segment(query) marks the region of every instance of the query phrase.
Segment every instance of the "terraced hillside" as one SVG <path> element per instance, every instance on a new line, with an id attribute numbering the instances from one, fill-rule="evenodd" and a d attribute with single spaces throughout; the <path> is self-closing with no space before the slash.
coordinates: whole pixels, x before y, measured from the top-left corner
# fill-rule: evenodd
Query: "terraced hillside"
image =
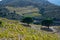
<path id="1" fill-rule="evenodd" d="M 33 29 L 29 27 L 26 27 L 20 24 L 20 22 L 12 20 L 9 20 L 4 18 L 0 18 L 0 21 L 2 21 L 2 26 L 0 25 L 1 26 L 0 29 L 0 40 L 60 40 L 57 36 L 56 34 L 53 34 L 40 31 Z"/>
<path id="2" fill-rule="evenodd" d="M 32 6 L 38 8 L 40 10 L 42 8 L 46 9 L 45 10 L 44 13 L 45 17 L 49 17 L 56 18 L 60 19 L 60 6 L 55 5 L 51 3 L 46 0 L 4 0 L 1 2 L 0 3 L 1 4 L 5 6 L 9 6 L 18 7 L 23 7 Z M 30 12 L 29 9 L 28 12 Z M 24 12 L 26 13 L 25 10 Z M 20 12 L 22 12 L 21 10 Z M 36 9 L 35 8 L 35 10 L 36 10 Z M 41 12 L 41 14 L 42 14 L 42 13 Z"/>
<path id="3" fill-rule="evenodd" d="M 6 8 L 11 12 L 16 11 L 16 13 L 25 17 L 29 17 L 27 16 L 32 17 L 40 16 L 42 14 L 39 14 L 39 9 L 36 7 L 31 6 L 23 7 L 11 7 L 7 6 Z"/>
<path id="4" fill-rule="evenodd" d="M 40 22 L 40 20 L 39 20 L 40 18 L 44 18 L 45 17 L 57 18 L 57 19 L 60 19 L 60 14 L 59 14 L 60 13 L 60 6 L 57 6 L 48 2 L 47 0 L 3 0 L 0 2 L 0 40 L 60 40 L 59 34 L 60 34 L 59 32 L 60 32 L 60 28 L 59 27 L 60 27 L 60 24 L 59 24 L 59 27 L 58 26 L 56 26 L 57 28 L 56 30 L 58 30 L 58 32 L 59 34 L 58 35 L 54 33 L 51 33 L 44 30 L 41 30 L 41 26 L 39 25 L 38 26 L 35 26 L 34 24 L 33 25 L 31 24 L 32 27 L 29 27 L 29 26 L 24 26 L 20 21 L 22 18 L 24 18 L 24 17 L 36 17 L 35 21 L 37 19 Z M 41 9 L 44 8 L 44 13 L 42 14 Z M 10 20 L 10 19 L 13 19 L 13 20 Z M 41 13 L 39 13 L 40 11 Z M 37 27 L 35 28 L 35 27 Z M 43 15 L 44 15 L 44 16 Z M 59 20 L 60 21 L 60 20 Z M 38 29 L 37 29 L 38 28 Z M 39 30 L 38 30 L 39 29 Z"/>

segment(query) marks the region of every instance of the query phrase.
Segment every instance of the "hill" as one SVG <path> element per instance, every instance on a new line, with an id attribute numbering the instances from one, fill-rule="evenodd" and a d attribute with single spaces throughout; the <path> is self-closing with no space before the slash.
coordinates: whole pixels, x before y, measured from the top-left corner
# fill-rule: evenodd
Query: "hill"
<path id="1" fill-rule="evenodd" d="M 3 26 L 1 27 L 0 28 L 0 40 L 4 40 L 2 39 L 7 40 L 49 40 L 47 39 L 52 40 L 59 40 L 59 39 L 56 34 L 48 33 L 47 33 L 43 31 L 44 32 L 36 30 L 29 27 L 24 27 L 26 26 L 21 25 L 19 21 L 9 20 L 4 18 L 0 18 L 0 22 L 1 21 Z M 0 26 L 1 26 L 1 25 L 0 24 Z"/>
<path id="2" fill-rule="evenodd" d="M 11 12 L 16 11 L 16 14 L 22 15 L 22 16 L 26 17 L 30 16 L 28 17 L 34 17 L 42 15 L 40 14 L 39 13 L 39 9 L 36 7 L 31 6 L 23 7 L 11 7 L 7 6 L 6 8 Z"/>
<path id="3" fill-rule="evenodd" d="M 60 11 L 60 6 L 55 5 L 51 3 L 46 0 L 4 0 L 0 3 L 5 6 L 6 6 L 19 7 L 24 7 L 31 6 L 36 7 L 40 10 L 39 11 L 43 8 L 45 9 L 44 12 L 45 17 L 49 17 L 56 18 L 60 19 L 60 13 L 59 15 Z M 41 14 L 42 14 L 42 13 L 41 12 Z"/>
<path id="4" fill-rule="evenodd" d="M 27 26 L 29 27 L 22 25 L 22 23 L 20 21 L 23 17 L 27 17 L 25 16 L 30 17 L 38 17 L 38 21 L 40 17 L 41 19 L 42 17 L 41 16 L 46 17 L 59 18 L 60 18 L 59 14 L 60 16 L 59 12 L 60 14 L 60 7 L 52 4 L 50 3 L 46 0 L 2 0 L 4 1 L 0 2 L 0 23 L 2 22 L 2 24 L 0 24 L 0 35 L 0 40 L 60 40 L 60 37 L 58 37 L 59 33 L 58 35 L 56 34 L 47 32 L 40 29 L 42 27 L 40 25 L 38 26 L 34 29 L 35 26 L 34 25 L 31 27 Z M 44 13 L 41 12 L 41 9 L 44 8 Z M 38 28 L 41 30 L 36 30 Z M 59 29 L 58 28 L 60 27 L 57 27 L 58 31 Z M 14 20 L 9 20 L 12 19 Z M 16 20 L 20 20 L 18 21 Z M 40 12 L 42 13 L 39 13 Z M 44 15 L 45 16 L 43 16 L 43 15 Z M 34 27 L 33 28 L 33 26 L 34 26 Z"/>

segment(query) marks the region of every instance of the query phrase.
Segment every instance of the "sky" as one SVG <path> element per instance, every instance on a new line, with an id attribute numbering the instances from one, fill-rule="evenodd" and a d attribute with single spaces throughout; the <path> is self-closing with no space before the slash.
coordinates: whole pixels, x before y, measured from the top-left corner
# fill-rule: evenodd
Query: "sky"
<path id="1" fill-rule="evenodd" d="M 3 0 L 0 0 L 1 1 Z"/>
<path id="2" fill-rule="evenodd" d="M 59 5 L 60 7 L 60 0 L 48 0 L 49 2 L 55 4 L 55 5 Z"/>
<path id="3" fill-rule="evenodd" d="M 1 1 L 3 0 L 0 0 Z"/>

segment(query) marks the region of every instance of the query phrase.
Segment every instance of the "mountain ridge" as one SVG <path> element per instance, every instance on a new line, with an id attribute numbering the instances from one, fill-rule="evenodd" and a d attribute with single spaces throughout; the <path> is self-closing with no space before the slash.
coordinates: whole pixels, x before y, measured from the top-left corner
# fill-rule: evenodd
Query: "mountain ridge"
<path id="1" fill-rule="evenodd" d="M 43 8 L 45 9 L 44 14 L 45 16 L 50 17 L 56 18 L 60 18 L 59 16 L 60 14 L 59 15 L 60 11 L 60 6 L 55 6 L 57 5 L 52 4 L 46 0 L 4 0 L 0 3 L 3 4 L 5 6 L 10 6 L 17 7 L 21 7 L 32 6 L 37 7 L 40 11 L 42 7 Z"/>

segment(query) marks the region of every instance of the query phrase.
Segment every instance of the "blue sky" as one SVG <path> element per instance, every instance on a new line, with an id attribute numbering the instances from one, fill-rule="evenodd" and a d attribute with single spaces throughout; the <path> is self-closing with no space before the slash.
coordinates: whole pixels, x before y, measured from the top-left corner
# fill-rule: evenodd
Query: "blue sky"
<path id="1" fill-rule="evenodd" d="M 3 0 L 0 0 L 1 1 Z"/>
<path id="2" fill-rule="evenodd" d="M 60 0 L 47 0 L 50 2 L 56 5 L 60 5 Z"/>

